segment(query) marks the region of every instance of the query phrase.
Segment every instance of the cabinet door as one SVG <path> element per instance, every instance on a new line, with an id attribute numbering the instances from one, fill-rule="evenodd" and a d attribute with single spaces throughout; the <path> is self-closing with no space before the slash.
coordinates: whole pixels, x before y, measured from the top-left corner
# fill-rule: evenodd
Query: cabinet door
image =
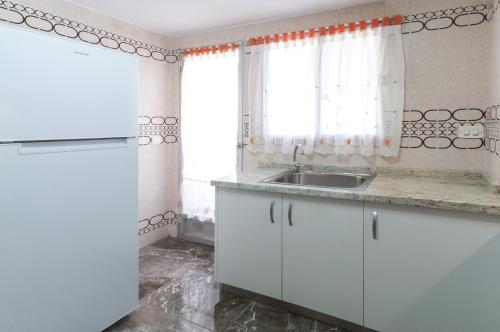
<path id="1" fill-rule="evenodd" d="M 283 202 L 283 300 L 358 324 L 363 324 L 363 207 L 361 202 L 352 201 L 286 196 Z"/>
<path id="2" fill-rule="evenodd" d="M 364 248 L 365 266 L 365 325 L 370 328 L 386 332 L 394 331 L 433 332 L 460 331 L 496 331 L 500 325 L 500 288 L 498 284 L 500 277 L 500 225 L 498 216 L 462 213 L 432 209 L 386 206 L 366 204 L 365 209 L 365 244 Z M 374 228 L 373 212 L 377 212 L 377 220 Z M 379 235 L 374 240 L 373 231 Z"/>
<path id="3" fill-rule="evenodd" d="M 217 232 L 217 238 L 216 242 L 218 278 L 220 282 L 281 300 L 281 195 L 259 192 L 251 192 L 218 188 L 217 193 L 217 218 L 216 222 Z"/>

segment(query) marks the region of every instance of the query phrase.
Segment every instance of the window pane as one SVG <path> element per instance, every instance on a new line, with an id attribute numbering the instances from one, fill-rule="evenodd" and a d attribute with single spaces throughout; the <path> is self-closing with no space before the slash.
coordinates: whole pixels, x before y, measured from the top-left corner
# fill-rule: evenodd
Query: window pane
<path id="1" fill-rule="evenodd" d="M 322 135 L 375 135 L 377 119 L 377 88 L 378 73 L 376 72 L 378 57 L 377 37 L 373 35 L 364 37 L 347 35 L 338 37 L 326 42 L 322 45 L 321 56 L 321 123 L 320 130 Z"/>
<path id="2" fill-rule="evenodd" d="M 265 107 L 267 118 L 267 131 L 270 136 L 304 136 L 314 132 L 316 117 L 316 82 L 317 62 L 315 56 L 317 44 L 311 42 L 306 44 L 285 46 L 281 45 L 272 46 L 268 53 L 266 69 L 266 103 Z"/>

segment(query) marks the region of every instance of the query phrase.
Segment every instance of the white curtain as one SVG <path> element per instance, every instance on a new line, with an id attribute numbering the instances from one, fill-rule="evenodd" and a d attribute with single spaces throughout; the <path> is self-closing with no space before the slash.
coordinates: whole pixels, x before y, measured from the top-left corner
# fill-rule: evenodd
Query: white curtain
<path id="1" fill-rule="evenodd" d="M 182 159 L 182 173 L 181 190 L 182 210 L 188 217 L 203 221 L 213 220 L 214 214 L 215 197 L 214 188 L 209 184 L 212 179 L 226 176 L 235 171 L 237 161 L 238 103 L 238 51 L 227 51 L 229 52 L 185 57 L 182 76 L 181 121 Z"/>
<path id="2" fill-rule="evenodd" d="M 250 138 L 255 140 L 251 146 L 256 150 L 267 152 L 291 152 L 295 143 L 301 143 L 312 152 L 312 145 L 305 142 L 313 142 L 317 124 L 316 114 L 309 111 L 316 108 L 318 72 L 314 70 L 319 62 L 318 53 L 318 41 L 314 39 L 304 39 L 286 43 L 276 43 L 253 47 L 250 58 L 249 89 L 248 99 L 254 109 L 250 111 L 252 131 L 254 135 Z"/>
<path id="3" fill-rule="evenodd" d="M 306 153 L 378 155 L 385 156 L 396 156 L 399 151 L 401 136 L 404 96 L 404 56 L 400 25 L 361 30 L 299 40 L 254 46 L 250 48 L 248 75 L 248 106 L 250 117 L 250 150 L 257 152 L 290 152 L 294 144 L 300 143 L 305 146 Z"/>

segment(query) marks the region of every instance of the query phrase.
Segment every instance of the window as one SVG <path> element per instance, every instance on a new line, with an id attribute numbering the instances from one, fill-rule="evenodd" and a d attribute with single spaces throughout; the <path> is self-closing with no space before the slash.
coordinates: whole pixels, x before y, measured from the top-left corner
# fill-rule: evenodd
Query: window
<path id="1" fill-rule="evenodd" d="M 249 103 L 250 125 L 250 149 L 256 152 L 290 152 L 297 143 L 304 144 L 306 153 L 351 154 L 395 156 L 399 151 L 403 112 L 404 82 L 404 58 L 401 34 L 401 27 L 397 25 L 365 29 L 305 38 L 275 42 L 250 47 L 248 98 L 257 102 Z M 261 97 L 259 90 L 260 85 L 263 90 Z"/>

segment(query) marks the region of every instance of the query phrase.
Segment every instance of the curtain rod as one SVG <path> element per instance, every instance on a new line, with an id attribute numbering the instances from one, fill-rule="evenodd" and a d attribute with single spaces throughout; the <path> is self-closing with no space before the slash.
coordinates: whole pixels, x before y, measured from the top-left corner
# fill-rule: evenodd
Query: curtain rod
<path id="1" fill-rule="evenodd" d="M 364 20 L 328 26 L 324 26 L 317 28 L 311 28 L 306 30 L 302 30 L 251 37 L 243 41 L 230 42 L 214 45 L 199 47 L 181 49 L 175 50 L 176 54 L 183 54 L 187 56 L 192 55 L 200 55 L 219 52 L 223 53 L 230 50 L 234 50 L 241 45 L 252 46 L 282 41 L 293 41 L 299 39 L 312 38 L 319 34 L 320 36 L 333 35 L 338 33 L 353 32 L 357 30 L 365 30 L 369 26 L 373 29 L 380 27 L 384 27 L 394 25 L 398 25 L 402 24 L 402 15 L 396 15 L 391 17 L 387 16 L 382 18 L 377 18 L 369 20 Z"/>

